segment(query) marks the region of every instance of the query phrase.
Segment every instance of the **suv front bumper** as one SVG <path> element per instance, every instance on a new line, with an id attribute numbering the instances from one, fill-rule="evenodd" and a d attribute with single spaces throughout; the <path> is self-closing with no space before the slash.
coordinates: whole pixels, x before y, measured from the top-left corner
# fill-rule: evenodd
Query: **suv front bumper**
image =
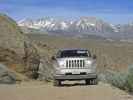
<path id="1" fill-rule="evenodd" d="M 78 75 L 71 74 L 73 75 L 54 75 L 54 79 L 57 80 L 81 80 L 92 79 L 96 79 L 97 78 L 97 74 L 93 73 L 89 73 L 89 74 L 84 75 L 76 74 Z"/>

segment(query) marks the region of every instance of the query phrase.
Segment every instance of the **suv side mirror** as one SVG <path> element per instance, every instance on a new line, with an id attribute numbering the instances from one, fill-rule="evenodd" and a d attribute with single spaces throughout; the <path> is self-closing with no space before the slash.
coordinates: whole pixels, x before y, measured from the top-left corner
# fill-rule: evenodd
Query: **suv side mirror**
<path id="1" fill-rule="evenodd" d="M 93 59 L 97 59 L 97 56 L 95 55 L 92 56 Z"/>
<path id="2" fill-rule="evenodd" d="M 56 60 L 56 58 L 57 57 L 53 56 L 52 55 L 51 60 Z"/>

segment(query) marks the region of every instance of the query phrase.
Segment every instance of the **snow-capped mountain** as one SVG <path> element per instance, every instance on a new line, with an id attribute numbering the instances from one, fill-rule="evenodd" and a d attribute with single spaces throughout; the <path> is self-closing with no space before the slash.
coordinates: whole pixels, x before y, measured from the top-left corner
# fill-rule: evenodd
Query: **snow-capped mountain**
<path id="1" fill-rule="evenodd" d="M 70 28 L 70 29 L 74 30 L 79 33 L 88 34 L 93 34 L 91 33 L 96 34 L 102 33 L 104 36 L 105 32 L 107 34 L 114 31 L 114 29 L 110 24 L 103 21 L 94 17 L 83 17 L 73 23 Z"/>
<path id="2" fill-rule="evenodd" d="M 133 23 L 131 23 L 124 25 L 114 25 L 106 22 L 102 20 L 95 17 L 81 17 L 80 19 L 67 21 L 65 20 L 55 19 L 48 17 L 44 17 L 46 18 L 43 18 L 35 20 L 28 19 L 24 19 L 18 22 L 18 25 L 22 27 L 23 29 L 27 28 L 26 31 L 27 33 L 28 29 L 32 30 L 32 29 L 40 31 L 45 33 L 46 32 L 50 34 L 52 33 L 52 34 L 75 35 L 94 35 L 108 37 L 130 37 L 132 35 L 133 38 L 133 35 L 130 33 L 133 33 Z"/>
<path id="3" fill-rule="evenodd" d="M 22 20 L 18 22 L 18 25 L 22 27 L 24 27 L 36 29 L 39 29 L 50 30 L 48 31 L 53 30 L 64 30 L 68 28 L 68 25 L 69 23 L 65 21 L 61 20 L 56 20 L 52 18 L 50 18 L 46 17 L 48 18 L 43 18 L 35 20 L 27 19 Z"/>

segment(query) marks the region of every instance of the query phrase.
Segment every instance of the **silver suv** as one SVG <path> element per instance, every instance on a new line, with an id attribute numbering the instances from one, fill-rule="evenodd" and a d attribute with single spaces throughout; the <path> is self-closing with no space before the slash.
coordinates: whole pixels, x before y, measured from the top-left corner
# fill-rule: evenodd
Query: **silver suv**
<path id="1" fill-rule="evenodd" d="M 53 65 L 55 70 L 54 79 L 54 85 L 58 86 L 61 85 L 61 82 L 67 80 L 85 80 L 86 84 L 97 84 L 97 80 L 96 67 L 96 57 L 95 55 L 91 56 L 91 54 L 88 50 L 84 49 L 62 49 L 64 50 L 59 50 L 56 56 L 56 57 L 51 58 L 53 59 Z"/>

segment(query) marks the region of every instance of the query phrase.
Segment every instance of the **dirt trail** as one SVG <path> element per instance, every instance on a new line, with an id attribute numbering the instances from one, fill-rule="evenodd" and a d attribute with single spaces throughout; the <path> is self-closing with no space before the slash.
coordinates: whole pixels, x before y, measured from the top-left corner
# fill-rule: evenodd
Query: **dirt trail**
<path id="1" fill-rule="evenodd" d="M 123 91 L 113 87 L 107 84 L 101 83 L 98 84 L 100 85 L 89 85 L 87 86 L 82 84 L 66 85 L 62 86 L 64 87 L 55 87 L 50 83 L 44 83 L 46 84 L 39 82 L 27 82 L 29 83 L 24 83 L 17 85 L 0 85 L 0 100 L 133 100 L 133 97 L 129 95 Z"/>

